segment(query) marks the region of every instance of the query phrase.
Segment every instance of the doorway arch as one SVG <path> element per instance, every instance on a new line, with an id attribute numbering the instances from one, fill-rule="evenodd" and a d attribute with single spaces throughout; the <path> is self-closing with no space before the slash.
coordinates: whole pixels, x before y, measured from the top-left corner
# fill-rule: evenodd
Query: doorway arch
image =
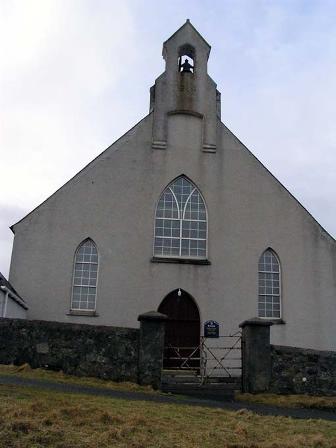
<path id="1" fill-rule="evenodd" d="M 180 289 L 176 289 L 169 293 L 162 301 L 158 309 L 159 312 L 167 315 L 165 334 L 165 347 L 163 365 L 164 368 L 192 368 L 199 369 L 200 364 L 199 359 L 199 350 L 196 350 L 200 343 L 200 316 L 197 304 L 191 295 L 187 292 Z M 186 362 L 185 360 L 193 353 L 193 354 Z"/>

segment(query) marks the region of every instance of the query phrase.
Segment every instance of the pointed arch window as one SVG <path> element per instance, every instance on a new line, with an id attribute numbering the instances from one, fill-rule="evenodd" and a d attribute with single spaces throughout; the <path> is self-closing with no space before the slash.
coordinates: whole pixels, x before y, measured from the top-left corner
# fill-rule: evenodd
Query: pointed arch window
<path id="1" fill-rule="evenodd" d="M 272 249 L 268 249 L 260 256 L 258 267 L 258 316 L 262 318 L 279 319 L 281 318 L 281 275 L 279 259 Z"/>
<path id="2" fill-rule="evenodd" d="M 161 195 L 156 208 L 155 221 L 154 256 L 165 257 L 197 258 L 206 259 L 207 255 L 207 213 L 205 203 L 200 192 L 194 184 L 183 175 L 176 179 L 165 189 Z"/>
<path id="3" fill-rule="evenodd" d="M 89 311 L 94 311 L 96 307 L 96 293 L 98 269 L 98 252 L 95 243 L 90 239 L 85 239 L 78 247 L 75 254 L 73 281 L 71 308 L 72 310 Z"/>

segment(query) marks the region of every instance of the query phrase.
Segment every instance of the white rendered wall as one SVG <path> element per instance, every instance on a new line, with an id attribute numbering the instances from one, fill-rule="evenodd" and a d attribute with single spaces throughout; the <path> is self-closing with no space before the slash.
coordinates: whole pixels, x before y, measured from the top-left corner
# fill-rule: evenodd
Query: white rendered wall
<path id="1" fill-rule="evenodd" d="M 156 310 L 166 294 L 177 288 L 185 289 L 194 297 L 199 307 L 202 322 L 213 318 L 220 322 L 222 331 L 236 331 L 240 322 L 257 314 L 258 277 L 257 272 L 259 255 L 270 246 L 279 256 L 282 272 L 283 325 L 274 326 L 271 331 L 272 343 L 335 350 L 336 332 L 334 323 L 336 314 L 336 247 L 334 241 L 303 208 L 226 128 L 218 122 L 217 153 L 202 153 L 202 119 L 188 115 L 173 115 L 168 118 L 168 142 L 166 150 L 153 150 L 151 144 L 153 115 L 149 115 L 34 212 L 14 227 L 15 235 L 10 275 L 10 281 L 29 304 L 28 318 L 97 324 L 137 327 L 137 315 L 150 310 Z M 205 199 L 209 216 L 209 266 L 152 263 L 154 213 L 158 197 L 168 183 L 181 174 L 185 174 L 198 186 Z M 87 237 L 93 238 L 98 247 L 100 264 L 97 297 L 97 317 L 69 316 L 74 252 L 79 243 Z"/>

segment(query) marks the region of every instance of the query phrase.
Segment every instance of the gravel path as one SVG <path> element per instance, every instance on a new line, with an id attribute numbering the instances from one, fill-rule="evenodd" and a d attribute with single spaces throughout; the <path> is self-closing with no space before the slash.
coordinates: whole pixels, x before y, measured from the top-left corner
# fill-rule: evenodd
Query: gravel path
<path id="1" fill-rule="evenodd" d="M 181 405 L 190 405 L 224 409 L 234 411 L 245 409 L 252 411 L 260 415 L 281 416 L 305 419 L 320 419 L 336 421 L 336 413 L 317 409 L 303 409 L 287 408 L 236 401 L 219 401 L 193 397 L 180 396 L 160 393 L 150 393 L 123 391 L 80 385 L 64 383 L 38 379 L 29 379 L 16 376 L 0 375 L 0 384 L 6 385 L 27 386 L 36 388 L 62 392 L 65 393 L 75 393 L 137 401 L 149 401 L 159 403 L 167 403 Z"/>

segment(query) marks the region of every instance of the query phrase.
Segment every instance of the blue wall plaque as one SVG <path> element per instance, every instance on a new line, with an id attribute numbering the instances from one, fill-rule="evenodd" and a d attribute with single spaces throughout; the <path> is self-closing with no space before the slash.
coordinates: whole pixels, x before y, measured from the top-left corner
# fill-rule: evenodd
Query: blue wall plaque
<path id="1" fill-rule="evenodd" d="M 219 323 L 213 320 L 209 320 L 204 323 L 204 337 L 209 338 L 218 338 L 219 336 Z"/>

